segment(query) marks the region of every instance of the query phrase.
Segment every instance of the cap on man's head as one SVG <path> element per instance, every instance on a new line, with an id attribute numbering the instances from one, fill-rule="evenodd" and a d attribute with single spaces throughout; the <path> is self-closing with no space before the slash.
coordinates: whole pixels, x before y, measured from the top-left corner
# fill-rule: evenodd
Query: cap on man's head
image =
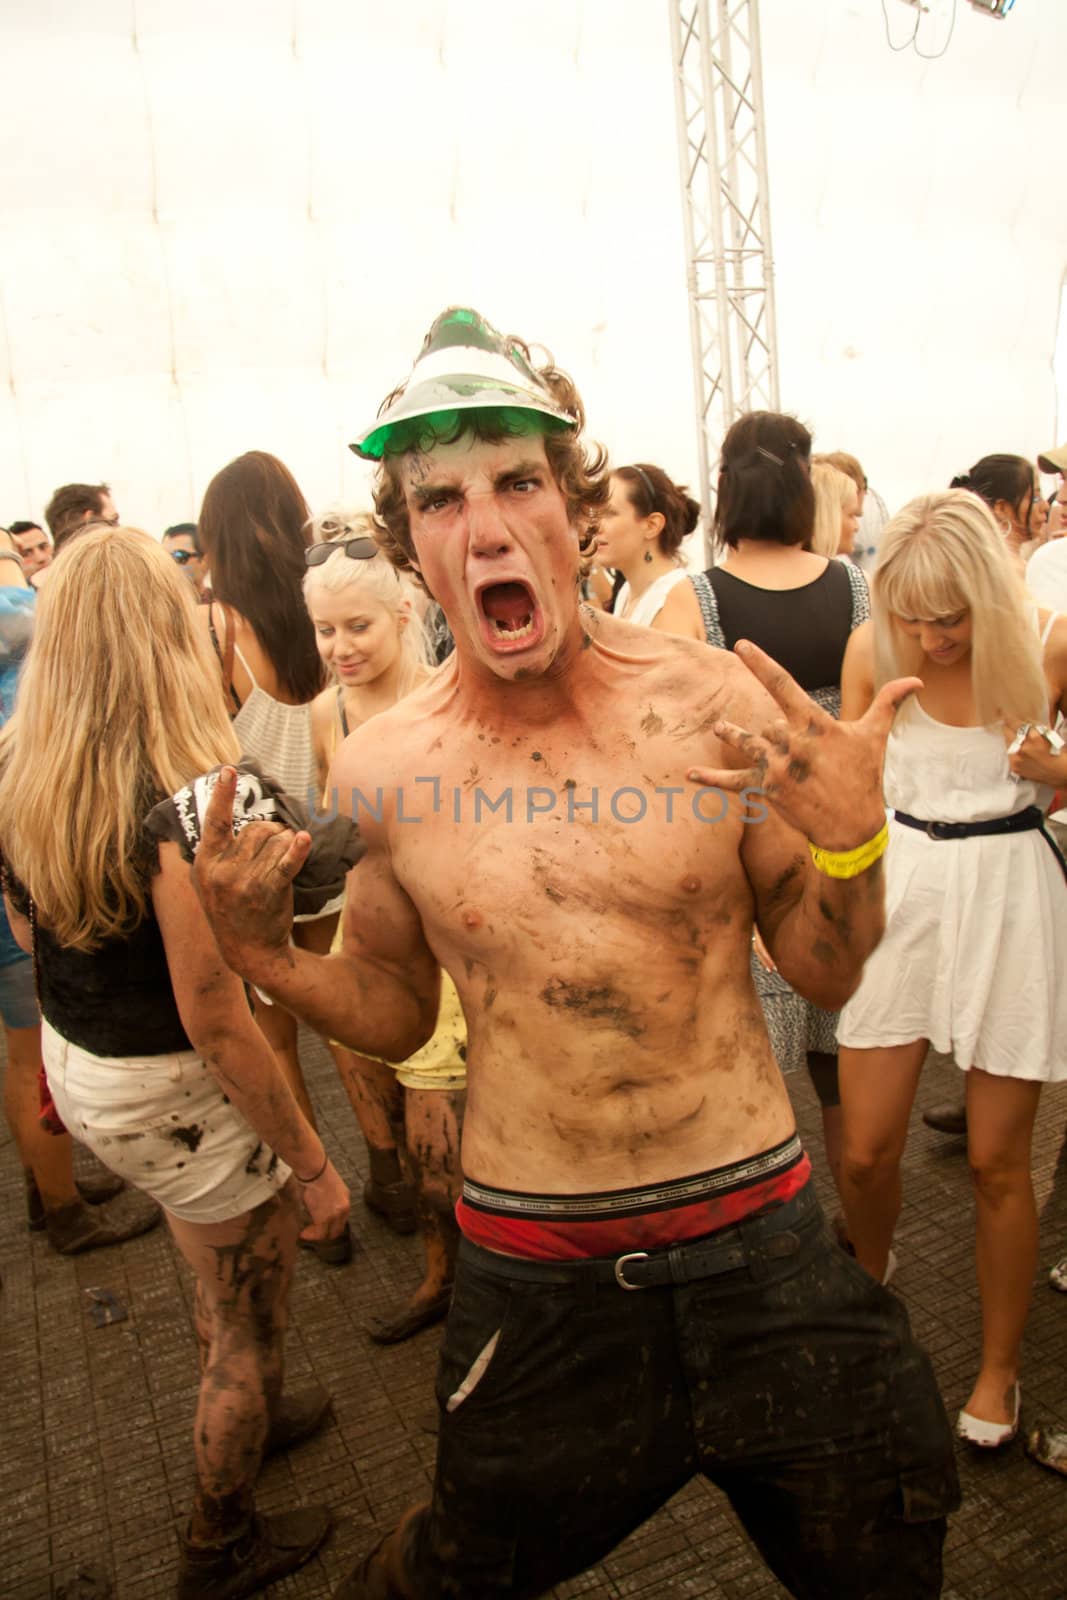
<path id="1" fill-rule="evenodd" d="M 1038 455 L 1038 466 L 1043 472 L 1067 475 L 1067 444 Z"/>
<path id="2" fill-rule="evenodd" d="M 446 414 L 450 428 L 459 412 L 475 409 L 506 409 L 534 413 L 546 419 L 543 425 L 556 431 L 576 427 L 577 419 L 561 408 L 531 367 L 521 346 L 503 336 L 475 310 L 453 306 L 438 316 L 427 335 L 406 385 L 350 447 L 361 458 L 378 461 L 399 436 L 408 439 L 417 431 L 403 425 L 438 414 Z"/>

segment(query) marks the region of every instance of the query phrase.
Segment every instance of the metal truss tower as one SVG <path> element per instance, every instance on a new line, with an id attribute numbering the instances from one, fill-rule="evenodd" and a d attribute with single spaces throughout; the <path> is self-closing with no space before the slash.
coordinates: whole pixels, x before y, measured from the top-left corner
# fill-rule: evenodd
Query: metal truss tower
<path id="1" fill-rule="evenodd" d="M 758 0 L 668 0 L 674 57 L 677 124 L 682 186 L 701 492 L 706 540 L 711 527 L 712 479 L 724 430 L 742 411 L 779 408 L 776 332 L 761 64 Z"/>

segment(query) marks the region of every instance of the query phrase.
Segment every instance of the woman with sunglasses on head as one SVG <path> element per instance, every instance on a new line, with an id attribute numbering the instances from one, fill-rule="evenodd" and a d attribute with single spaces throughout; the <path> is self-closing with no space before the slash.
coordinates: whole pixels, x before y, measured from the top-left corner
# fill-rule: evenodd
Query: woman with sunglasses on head
<path id="1" fill-rule="evenodd" d="M 242 755 L 253 759 L 284 791 L 312 805 L 318 799 L 318 774 L 312 741 L 311 702 L 323 687 L 324 674 L 302 598 L 305 551 L 311 542 L 309 509 L 290 471 L 274 456 L 253 450 L 233 461 L 213 478 L 205 494 L 197 524 L 200 544 L 210 572 L 212 600 L 199 612 L 220 664 L 224 690 Z M 298 1025 L 291 1013 L 256 996 L 255 1014 L 307 1119 L 316 1124 L 298 1053 Z M 329 914 L 294 922 L 293 939 L 299 946 L 326 954 L 338 921 L 336 909 Z M 351 1237 L 347 1230 L 341 1238 L 314 1244 L 309 1235 L 304 1241 L 323 1260 L 339 1265 L 351 1258 Z"/>
<path id="2" fill-rule="evenodd" d="M 651 627 L 672 589 L 687 576 L 680 548 L 684 538 L 696 529 L 701 507 L 659 467 L 647 463 L 618 468 L 611 474 L 609 503 L 600 511 L 597 526 L 596 564 L 602 570 L 607 568 L 623 575 L 626 580 L 616 597 L 612 608 L 616 616 Z"/>
<path id="3" fill-rule="evenodd" d="M 459 1136 L 466 1079 L 466 1026 L 453 983 L 443 974 L 441 1006 L 435 1036 L 407 1062 L 391 1064 L 358 1055 L 338 1045 L 329 1046 L 368 1145 L 371 1177 L 364 1190 L 365 1202 L 399 1232 L 421 1232 L 427 1271 L 412 1297 L 368 1326 L 369 1337 L 381 1344 L 397 1343 L 442 1320 L 448 1309 L 459 1236 L 453 1213 L 460 1191 Z M 417 595 L 374 544 L 372 516 L 365 513 L 342 513 L 315 521 L 332 539 L 307 550 L 304 594 L 322 661 L 337 681 L 314 701 L 312 719 L 326 806 L 359 812 L 356 800 L 330 793 L 328 775 L 337 748 L 352 731 L 420 686 L 433 674 L 429 646 L 416 609 Z"/>
<path id="4" fill-rule="evenodd" d="M 903 671 L 922 678 L 922 687 L 898 711 L 885 756 L 885 794 L 891 817 L 885 865 L 886 931 L 841 1015 L 839 1031 L 844 1137 L 842 1195 L 858 1261 L 877 1279 L 884 1278 L 901 1201 L 900 1168 L 913 1101 L 929 1045 L 952 1056 L 965 1077 L 969 1161 L 974 1183 L 982 1346 L 980 1370 L 957 1424 L 961 1439 L 990 1449 L 1009 1443 L 1018 1429 L 1020 1352 L 1037 1256 L 1037 1217 L 1030 1167 L 1032 1134 L 1042 1083 L 1067 1081 L 1067 893 L 1063 861 L 1041 826 L 1053 788 L 1067 785 L 1067 751 L 1047 726 L 1067 704 L 1067 619 L 1038 609 L 1022 588 L 1003 534 L 986 506 L 972 493 L 950 490 L 913 500 L 886 527 L 872 584 L 873 620 L 850 640 L 843 677 L 843 716 L 862 717 L 881 683 Z"/>
<path id="5" fill-rule="evenodd" d="M 322 1237 L 339 1230 L 348 1215 L 348 1193 L 298 1106 L 247 1006 L 243 985 L 220 956 L 178 846 L 151 838 L 145 821 L 155 804 L 218 764 L 235 760 L 237 749 L 189 586 L 156 540 L 136 530 L 106 527 L 82 533 L 50 568 L 12 719 L 0 735 L 0 843 L 12 930 L 35 959 L 42 1016 L 42 1052 L 52 1096 L 64 1124 L 118 1174 L 162 1204 L 173 1238 L 196 1279 L 194 1315 L 202 1368 L 194 1434 L 196 1483 L 191 1523 L 182 1539 L 178 1600 L 237 1600 L 305 1562 L 329 1530 L 329 1513 L 316 1507 L 260 1519 L 254 1509 L 255 1480 L 264 1454 L 291 1447 L 324 1421 L 329 1399 L 321 1389 L 283 1398 L 284 1335 L 302 1197 Z"/>

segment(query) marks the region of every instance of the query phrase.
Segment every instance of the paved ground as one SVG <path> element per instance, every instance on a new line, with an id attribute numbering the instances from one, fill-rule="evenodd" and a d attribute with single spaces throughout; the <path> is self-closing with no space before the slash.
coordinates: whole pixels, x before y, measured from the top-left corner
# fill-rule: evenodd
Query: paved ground
<path id="1" fill-rule="evenodd" d="M 190 1313 L 190 1281 L 163 1229 L 121 1248 L 64 1261 L 24 1228 L 19 1164 L 10 1142 L 0 1146 L 0 1405 L 4 1443 L 0 1458 L 0 1593 L 7 1600 L 48 1600 L 76 1559 L 95 1561 L 111 1572 L 118 1600 L 150 1600 L 172 1594 L 177 1528 L 187 1513 L 191 1480 L 191 1420 L 197 1381 Z M 337 1421 L 321 1437 L 265 1470 L 259 1492 L 263 1509 L 323 1500 L 337 1511 L 339 1526 L 322 1557 L 271 1592 L 303 1600 L 329 1596 L 331 1585 L 407 1504 L 426 1495 L 435 1441 L 419 1424 L 431 1409 L 436 1332 L 392 1350 L 378 1350 L 361 1333 L 365 1320 L 417 1280 L 417 1244 L 396 1238 L 356 1203 L 354 1220 L 361 1250 L 344 1270 L 302 1259 L 295 1294 L 289 1370 L 294 1383 L 315 1375 L 333 1394 Z M 967 1397 L 978 1343 L 978 1313 L 972 1266 L 972 1205 L 961 1141 L 934 1136 L 916 1117 L 905 1167 L 905 1207 L 898 1235 L 898 1288 L 931 1355 L 950 1412 Z M 1063 1600 L 1067 1593 L 1067 1481 L 1032 1465 L 1018 1444 L 992 1459 L 960 1456 L 965 1502 L 948 1536 L 947 1600 Z M 648 1600 L 778 1600 L 785 1593 L 764 1571 L 718 1494 L 695 1482 L 597 1569 L 557 1590 L 561 1598 L 644 1597 Z M 1067 1298 L 1046 1288 L 1047 1266 L 1067 1252 L 1067 1086 L 1045 1091 L 1036 1144 L 1036 1171 L 1042 1218 L 1041 1260 L 1025 1356 L 1025 1416 L 1067 1426 Z M 363 1144 L 323 1052 L 308 1040 L 305 1056 L 327 1143 L 357 1195 L 364 1172 Z M 86 1291 L 96 1286 L 111 1289 L 129 1311 L 128 1321 L 97 1329 L 89 1319 Z M 932 1060 L 919 1093 L 923 1106 L 952 1095 L 960 1079 L 951 1066 Z M 792 1079 L 801 1126 L 816 1157 L 818 1114 L 806 1081 Z"/>

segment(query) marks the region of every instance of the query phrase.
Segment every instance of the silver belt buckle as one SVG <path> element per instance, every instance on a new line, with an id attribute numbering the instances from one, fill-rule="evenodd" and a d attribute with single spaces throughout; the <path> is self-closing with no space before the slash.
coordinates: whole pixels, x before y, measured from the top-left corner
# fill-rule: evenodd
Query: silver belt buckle
<path id="1" fill-rule="evenodd" d="M 643 1285 L 629 1283 L 624 1276 L 623 1267 L 630 1261 L 645 1260 L 649 1258 L 647 1252 L 635 1252 L 619 1256 L 614 1264 L 614 1274 L 616 1281 L 621 1288 L 630 1291 L 637 1291 L 643 1289 Z"/>

